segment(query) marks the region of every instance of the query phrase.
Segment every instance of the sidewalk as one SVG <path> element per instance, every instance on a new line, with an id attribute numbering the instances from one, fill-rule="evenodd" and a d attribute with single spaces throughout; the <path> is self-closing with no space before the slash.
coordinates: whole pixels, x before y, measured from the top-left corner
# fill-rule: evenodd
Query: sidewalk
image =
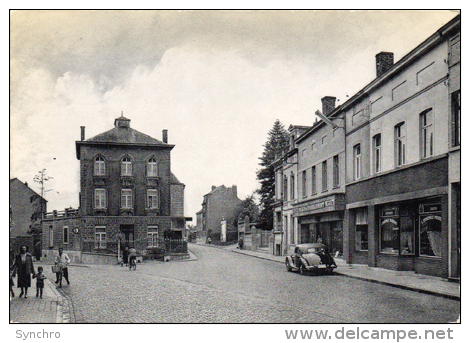
<path id="1" fill-rule="evenodd" d="M 24 324 L 33 323 L 69 323 L 74 322 L 73 310 L 71 304 L 68 299 L 61 294 L 53 282 L 55 277 L 50 270 L 50 265 L 46 265 L 37 263 L 35 267 L 42 265 L 48 278 L 45 281 L 43 293 L 43 298 L 36 298 L 36 280 L 32 278 L 31 286 L 28 290 L 28 298 L 18 298 L 20 291 L 16 286 L 16 278 L 14 279 L 15 283 L 13 289 L 15 293 L 15 297 L 10 299 L 10 323 L 20 323 Z"/>
<path id="2" fill-rule="evenodd" d="M 412 271 L 398 271 L 379 268 L 356 264 L 347 264 L 342 258 L 335 258 L 338 267 L 335 271 L 335 273 L 343 276 L 386 285 L 423 293 L 435 295 L 456 300 L 460 300 L 460 284 L 448 281 L 442 278 L 419 274 L 417 274 Z M 238 249 L 236 245 L 225 247 L 220 247 L 206 244 L 205 246 L 209 246 L 219 248 L 230 251 L 284 264 L 285 262 L 285 256 L 274 256 L 267 251 L 251 251 Z"/>

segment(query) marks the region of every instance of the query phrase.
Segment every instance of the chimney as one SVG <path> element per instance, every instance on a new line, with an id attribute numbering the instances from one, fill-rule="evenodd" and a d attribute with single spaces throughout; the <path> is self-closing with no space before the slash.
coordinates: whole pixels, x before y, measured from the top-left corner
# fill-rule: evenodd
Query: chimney
<path id="1" fill-rule="evenodd" d="M 323 115 L 327 116 L 328 115 L 335 109 L 336 99 L 336 97 L 330 96 L 326 96 L 321 99 L 322 103 L 322 111 Z"/>
<path id="2" fill-rule="evenodd" d="M 232 185 L 232 190 L 234 197 L 237 197 L 237 186 L 236 185 Z"/>
<path id="3" fill-rule="evenodd" d="M 24 183 L 27 188 L 28 186 L 28 182 L 27 181 Z"/>
<path id="4" fill-rule="evenodd" d="M 211 191 L 215 190 L 216 188 L 216 186 L 214 185 L 212 185 Z"/>
<path id="5" fill-rule="evenodd" d="M 85 139 L 85 126 L 80 126 L 81 130 L 81 141 L 84 141 Z"/>
<path id="6" fill-rule="evenodd" d="M 162 131 L 162 137 L 163 143 L 168 143 L 168 131 L 169 130 L 165 129 L 163 130 Z"/>
<path id="7" fill-rule="evenodd" d="M 394 54 L 390 52 L 381 52 L 376 55 L 376 67 L 377 77 L 379 77 L 385 73 L 394 63 Z"/>

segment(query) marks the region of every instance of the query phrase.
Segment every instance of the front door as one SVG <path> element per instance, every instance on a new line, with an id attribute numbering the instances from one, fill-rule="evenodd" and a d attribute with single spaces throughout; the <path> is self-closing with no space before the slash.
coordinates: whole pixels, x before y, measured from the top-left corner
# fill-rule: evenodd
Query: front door
<path id="1" fill-rule="evenodd" d="M 124 245 L 129 247 L 134 246 L 134 225 L 120 225 L 120 231 L 124 234 L 124 238 L 123 243 Z"/>

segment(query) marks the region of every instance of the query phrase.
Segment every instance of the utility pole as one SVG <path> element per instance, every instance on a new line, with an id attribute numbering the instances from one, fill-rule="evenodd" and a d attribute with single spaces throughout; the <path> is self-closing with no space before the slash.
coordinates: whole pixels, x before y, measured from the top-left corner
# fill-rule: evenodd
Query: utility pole
<path id="1" fill-rule="evenodd" d="M 45 182 L 49 181 L 50 180 L 54 178 L 46 175 L 46 169 L 44 168 L 43 170 L 38 172 L 39 174 L 34 177 L 33 181 L 37 183 L 39 183 L 41 191 L 41 197 L 44 198 L 44 194 L 47 192 L 51 191 L 53 189 L 47 190 L 45 190 Z"/>

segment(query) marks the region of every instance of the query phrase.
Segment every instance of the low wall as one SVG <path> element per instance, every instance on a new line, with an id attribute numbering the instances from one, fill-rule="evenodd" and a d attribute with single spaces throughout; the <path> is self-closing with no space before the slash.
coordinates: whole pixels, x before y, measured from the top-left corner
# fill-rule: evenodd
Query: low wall
<path id="1" fill-rule="evenodd" d="M 58 254 L 58 249 L 44 249 L 43 248 L 42 253 L 41 261 L 47 263 L 54 263 L 54 259 Z M 80 263 L 81 261 L 81 257 L 82 253 L 79 251 L 70 251 L 64 250 L 64 254 L 65 252 L 69 257 L 71 259 L 71 263 Z"/>

